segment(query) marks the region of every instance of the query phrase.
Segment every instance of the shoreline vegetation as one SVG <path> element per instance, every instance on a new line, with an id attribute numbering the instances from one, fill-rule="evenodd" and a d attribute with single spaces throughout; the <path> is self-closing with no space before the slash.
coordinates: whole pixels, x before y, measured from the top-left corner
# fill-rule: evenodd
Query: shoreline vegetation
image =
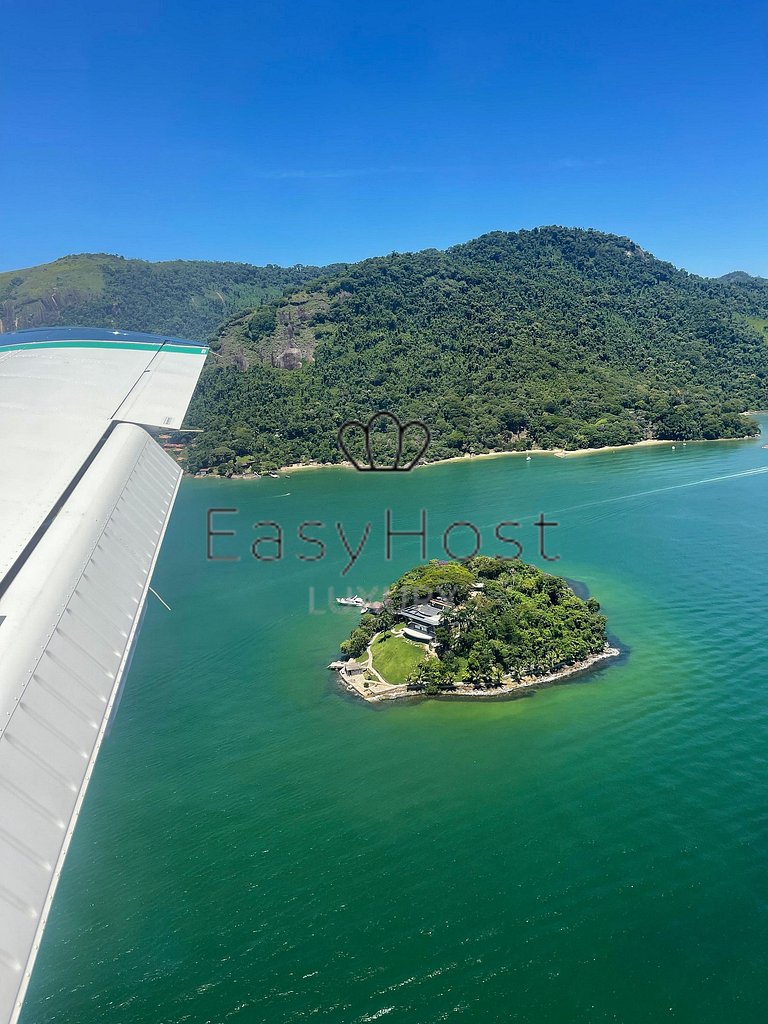
<path id="1" fill-rule="evenodd" d="M 741 437 L 732 437 L 708 439 L 677 440 L 667 439 L 646 439 L 626 444 L 568 450 L 563 448 L 551 449 L 537 448 L 519 451 L 494 451 L 482 453 L 470 453 L 438 459 L 420 461 L 413 469 L 423 469 L 428 467 L 452 463 L 514 457 L 550 456 L 560 458 L 582 457 L 601 453 L 622 451 L 659 446 L 683 446 L 699 444 L 731 442 L 736 443 L 752 440 L 758 435 L 749 434 Z M 282 474 L 302 471 L 332 469 L 354 469 L 348 461 L 335 463 L 331 462 L 308 461 L 279 467 L 274 472 Z M 185 471 L 186 475 L 197 478 L 237 480 L 258 480 L 269 474 L 245 473 L 233 473 L 227 476 L 215 473 L 191 473 Z M 768 411 L 751 411 L 743 415 L 768 415 Z"/>
<path id="2" fill-rule="evenodd" d="M 595 598 L 581 599 L 563 578 L 551 575 L 527 563 L 479 555 L 463 561 L 432 561 L 412 568 L 391 585 L 383 601 L 368 606 L 357 627 L 341 645 L 342 659 L 330 663 L 344 689 L 368 702 L 424 697 L 513 698 L 576 677 L 621 653 L 607 639 L 605 619 Z"/>
<path id="3" fill-rule="evenodd" d="M 334 271 L 227 321 L 211 343 L 211 353 L 190 409 L 190 422 L 203 429 L 186 451 L 188 469 L 239 475 L 310 463 L 339 462 L 338 430 L 343 424 L 368 423 L 383 410 L 405 423 L 426 423 L 431 436 L 428 458 L 435 461 L 477 452 L 604 449 L 656 438 L 675 441 L 740 437 L 757 431 L 742 410 L 766 407 L 767 391 L 768 286 L 700 280 L 654 258 L 626 237 L 549 225 L 532 231 L 494 232 L 441 252 L 393 253 Z M 394 433 L 379 422 L 370 430 L 371 456 L 382 467 L 400 456 Z M 364 451 L 362 430 L 346 430 L 346 442 L 357 459 Z M 412 430 L 405 439 L 404 458 L 418 455 L 420 436 Z"/>
<path id="4" fill-rule="evenodd" d="M 455 697 L 491 700 L 520 698 L 531 694 L 537 690 L 553 686 L 585 673 L 596 666 L 621 654 L 619 649 L 607 643 L 603 650 L 581 661 L 541 676 L 529 675 L 517 680 L 505 680 L 496 688 L 479 687 L 467 682 L 458 682 L 429 696 L 439 699 Z M 372 683 L 365 688 L 363 676 L 350 673 L 345 664 L 333 663 L 341 666 L 334 669 L 341 684 L 351 693 L 371 703 L 402 699 L 422 699 L 427 695 L 407 684 Z"/>

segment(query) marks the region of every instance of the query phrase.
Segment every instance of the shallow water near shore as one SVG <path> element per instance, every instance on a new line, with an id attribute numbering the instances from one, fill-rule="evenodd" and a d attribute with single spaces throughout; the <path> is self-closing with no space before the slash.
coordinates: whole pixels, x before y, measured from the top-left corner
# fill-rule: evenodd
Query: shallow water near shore
<path id="1" fill-rule="evenodd" d="M 62 878 L 22 1018 L 23 1024 L 176 1024 L 182 1022 L 434 1022 L 452 1019 L 556 1024 L 619 1021 L 751 1024 L 762 1017 L 768 991 L 764 962 L 768 951 L 768 675 L 761 609 L 768 576 L 768 454 L 759 440 L 613 451 L 584 458 L 489 459 L 431 466 L 408 474 L 362 474 L 330 469 L 250 482 L 184 481 L 153 584 L 173 611 L 151 602 L 117 718 L 100 757 Z M 443 532 L 456 520 L 474 524 L 488 553 L 515 553 L 495 536 L 497 528 L 523 545 L 523 556 L 586 585 L 599 600 L 626 654 L 579 680 L 512 702 L 430 701 L 372 707 L 341 692 L 326 666 L 355 622 L 355 610 L 336 611 L 333 598 L 349 592 L 371 595 L 421 557 L 420 537 L 394 537 L 386 559 L 387 509 L 391 531 L 418 531 L 425 509 L 429 557 L 444 557 Z M 254 522 L 269 520 L 285 530 L 280 560 L 253 559 Z M 240 557 L 240 562 L 206 561 L 206 512 L 211 507 L 240 509 L 214 516 L 215 529 L 238 532 L 213 539 L 215 555 Z M 296 532 L 307 520 L 327 549 L 322 559 Z M 474 537 L 466 527 L 448 535 L 457 555 L 466 553 Z M 541 513 L 559 526 L 546 529 L 544 562 L 534 522 Z M 358 559 L 343 576 L 367 525 L 372 524 Z"/>

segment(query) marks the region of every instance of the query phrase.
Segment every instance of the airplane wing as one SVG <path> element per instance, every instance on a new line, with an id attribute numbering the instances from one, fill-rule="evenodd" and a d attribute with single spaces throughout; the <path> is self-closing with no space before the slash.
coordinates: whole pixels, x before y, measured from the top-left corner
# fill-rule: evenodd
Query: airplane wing
<path id="1" fill-rule="evenodd" d="M 181 478 L 180 469 L 143 427 L 180 427 L 208 351 L 206 347 L 175 339 L 121 332 L 60 329 L 0 335 L 0 1024 L 17 1020 L 77 818 L 126 671 L 156 561 Z"/>

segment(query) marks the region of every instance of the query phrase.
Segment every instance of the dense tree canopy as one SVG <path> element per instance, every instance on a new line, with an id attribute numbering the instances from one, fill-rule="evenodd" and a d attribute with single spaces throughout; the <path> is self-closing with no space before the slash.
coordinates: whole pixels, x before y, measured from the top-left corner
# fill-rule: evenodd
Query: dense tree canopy
<path id="1" fill-rule="evenodd" d="M 213 465 L 225 473 L 244 465 L 261 466 L 311 460 L 342 461 L 336 435 L 340 423 L 384 409 L 428 422 L 433 439 L 428 458 L 492 450 L 597 447 L 655 437 L 673 439 L 743 436 L 755 427 L 739 413 L 768 403 L 767 285 L 754 281 L 700 279 L 658 260 L 627 239 L 579 229 L 544 228 L 512 234 L 497 232 L 448 250 L 390 255 L 343 268 L 310 283 L 298 297 L 287 296 L 226 324 L 227 351 L 239 346 L 246 370 L 214 355 L 201 383 L 188 421 L 207 430 L 190 452 L 190 469 Z M 286 346 L 290 349 L 293 369 L 284 369 Z"/>
<path id="2" fill-rule="evenodd" d="M 606 643 L 606 622 L 595 599 L 584 600 L 577 596 L 565 580 L 523 562 L 478 556 L 465 563 L 484 588 L 459 606 L 440 628 L 438 653 L 443 664 L 451 671 L 459 671 L 463 660 L 468 678 L 491 684 L 506 674 L 516 678 L 530 674 L 541 674 L 582 661 L 590 655 L 602 651 Z"/>
<path id="3" fill-rule="evenodd" d="M 429 692 L 456 681 L 467 681 L 495 687 L 506 677 L 517 679 L 530 675 L 539 675 L 576 664 L 603 650 L 606 644 L 606 621 L 595 598 L 584 600 L 576 595 L 566 581 L 523 562 L 479 555 L 461 562 L 430 562 L 408 571 L 390 586 L 382 611 L 364 616 L 347 641 L 341 645 L 343 654 L 360 658 L 375 634 L 392 629 L 399 611 L 414 598 L 453 597 L 457 604 L 446 614 L 436 632 L 436 658 L 428 658 L 415 669 L 412 682 L 422 684 Z"/>

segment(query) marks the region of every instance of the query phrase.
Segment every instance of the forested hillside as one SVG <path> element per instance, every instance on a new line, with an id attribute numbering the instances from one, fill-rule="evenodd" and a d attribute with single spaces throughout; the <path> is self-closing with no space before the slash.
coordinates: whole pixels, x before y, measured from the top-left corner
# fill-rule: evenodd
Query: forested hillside
<path id="1" fill-rule="evenodd" d="M 287 268 L 272 265 L 260 267 L 239 263 L 184 261 L 154 263 L 103 254 L 80 254 L 28 269 L 0 274 L 0 333 L 38 326 L 88 326 L 163 333 L 204 341 L 233 313 L 254 308 L 282 294 L 286 288 L 295 288 L 321 272 L 321 268 L 298 266 Z"/>
<path id="2" fill-rule="evenodd" d="M 573 448 L 632 442 L 645 438 L 707 438 L 741 436 L 755 427 L 739 413 L 768 405 L 768 285 L 758 279 L 713 280 L 696 277 L 657 259 L 626 238 L 585 230 L 550 227 L 516 233 L 495 232 L 443 252 L 433 250 L 375 258 L 324 274 L 292 293 L 224 324 L 187 421 L 206 430 L 189 452 L 189 469 L 211 466 L 222 472 L 309 460 L 341 461 L 335 433 L 343 421 L 384 409 L 428 422 L 434 436 L 429 459 L 494 449 Z"/>

